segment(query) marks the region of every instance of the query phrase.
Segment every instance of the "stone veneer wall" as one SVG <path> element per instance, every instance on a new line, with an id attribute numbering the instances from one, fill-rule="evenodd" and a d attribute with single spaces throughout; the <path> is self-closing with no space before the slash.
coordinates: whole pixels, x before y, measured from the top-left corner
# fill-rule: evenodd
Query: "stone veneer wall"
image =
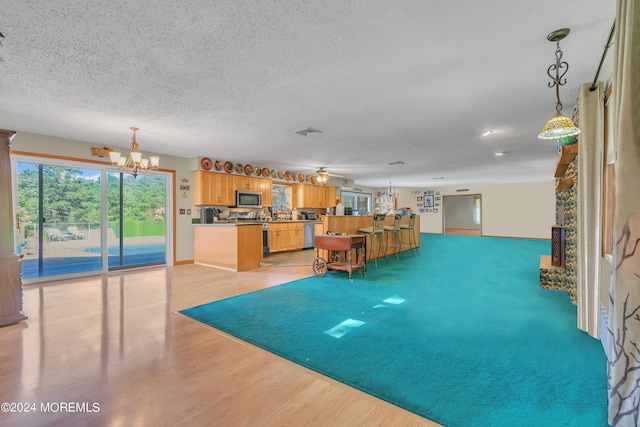
<path id="1" fill-rule="evenodd" d="M 578 177 L 577 164 L 577 156 L 565 171 L 564 178 L 572 178 L 574 183 L 571 188 L 563 190 L 556 190 L 556 224 L 558 221 L 558 206 L 564 205 L 565 249 L 565 268 L 560 268 L 549 269 L 543 268 L 540 269 L 540 285 L 542 288 L 555 290 L 565 290 L 573 304 L 577 304 L 577 213 L 577 181 Z"/>

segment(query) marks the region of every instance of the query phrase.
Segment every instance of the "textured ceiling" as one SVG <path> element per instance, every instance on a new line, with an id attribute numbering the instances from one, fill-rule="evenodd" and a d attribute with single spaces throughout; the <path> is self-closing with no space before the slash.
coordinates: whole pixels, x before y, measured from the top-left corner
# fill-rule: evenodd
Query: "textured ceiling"
<path id="1" fill-rule="evenodd" d="M 0 128 L 81 140 L 112 147 L 129 147 L 131 126 L 137 126 L 141 150 L 186 157 L 203 156 L 307 173 L 323 166 L 362 185 L 416 187 L 482 183 L 551 180 L 556 157 L 555 142 L 538 140 L 536 134 L 554 113 L 555 91 L 547 87 L 547 67 L 554 62 L 555 44 L 546 41 L 547 33 L 568 26 L 572 33 L 560 44 L 570 67 L 561 94 L 565 114 L 570 116 L 581 85 L 592 81 L 615 15 L 615 2 L 608 0 L 495 0 L 456 2 L 413 0 L 286 1 L 264 0 L 146 0 L 34 0 L 28 1 L 0 0 L 0 30 L 5 36 L 0 47 Z M 304 137 L 293 132 L 310 126 L 323 133 Z M 614 53 L 609 51 L 604 76 Z M 486 129 L 495 131 L 489 137 L 480 136 Z"/>

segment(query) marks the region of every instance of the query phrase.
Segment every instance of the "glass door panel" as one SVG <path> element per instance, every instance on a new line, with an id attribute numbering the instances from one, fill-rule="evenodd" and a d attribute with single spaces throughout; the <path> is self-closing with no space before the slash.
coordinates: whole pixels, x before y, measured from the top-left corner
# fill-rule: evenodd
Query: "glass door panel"
<path id="1" fill-rule="evenodd" d="M 100 171 L 93 169 L 22 162 L 17 162 L 17 170 L 18 252 L 23 255 L 22 266 L 23 279 L 69 274 L 102 269 L 101 240 L 100 230 L 101 224 Z"/>
<path id="2" fill-rule="evenodd" d="M 109 172 L 107 189 L 108 229 L 107 237 L 108 249 L 108 263 L 109 269 L 165 263 L 166 259 L 166 181 L 164 176 L 156 175 L 142 175 L 135 178 L 128 174 L 117 172 Z"/>

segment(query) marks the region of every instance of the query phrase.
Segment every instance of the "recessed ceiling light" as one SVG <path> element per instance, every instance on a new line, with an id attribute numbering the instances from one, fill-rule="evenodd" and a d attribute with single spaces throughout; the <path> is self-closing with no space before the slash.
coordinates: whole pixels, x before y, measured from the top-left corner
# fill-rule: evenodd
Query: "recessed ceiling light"
<path id="1" fill-rule="evenodd" d="M 494 156 L 499 157 L 504 156 L 505 153 L 503 152 L 498 152 L 494 154 L 496 155 Z"/>
<path id="2" fill-rule="evenodd" d="M 491 130 L 490 130 L 483 132 L 481 135 L 484 137 L 485 137 L 493 133 L 493 131 Z"/>

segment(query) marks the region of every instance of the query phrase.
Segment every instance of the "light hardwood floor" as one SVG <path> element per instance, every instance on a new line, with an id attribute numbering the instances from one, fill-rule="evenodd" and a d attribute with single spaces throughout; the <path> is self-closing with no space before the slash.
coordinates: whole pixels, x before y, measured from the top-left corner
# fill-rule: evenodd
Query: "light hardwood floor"
<path id="1" fill-rule="evenodd" d="M 449 235 L 471 236 L 481 236 L 481 233 L 479 229 L 470 229 L 450 228 L 446 228 L 444 234 Z"/>
<path id="2" fill-rule="evenodd" d="M 24 292 L 24 311 L 29 321 L 0 329 L 0 401 L 29 405 L 30 413 L 0 413 L 1 426 L 103 426 L 330 426 L 432 426 L 436 424 L 227 335 L 178 313 L 181 309 L 283 283 L 310 275 L 310 267 L 264 267 L 244 273 L 237 273 L 193 265 L 133 270 L 110 275 L 27 286 Z M 62 405 L 69 402 L 88 404 L 93 413 L 78 405 L 79 412 L 60 411 Z"/>

